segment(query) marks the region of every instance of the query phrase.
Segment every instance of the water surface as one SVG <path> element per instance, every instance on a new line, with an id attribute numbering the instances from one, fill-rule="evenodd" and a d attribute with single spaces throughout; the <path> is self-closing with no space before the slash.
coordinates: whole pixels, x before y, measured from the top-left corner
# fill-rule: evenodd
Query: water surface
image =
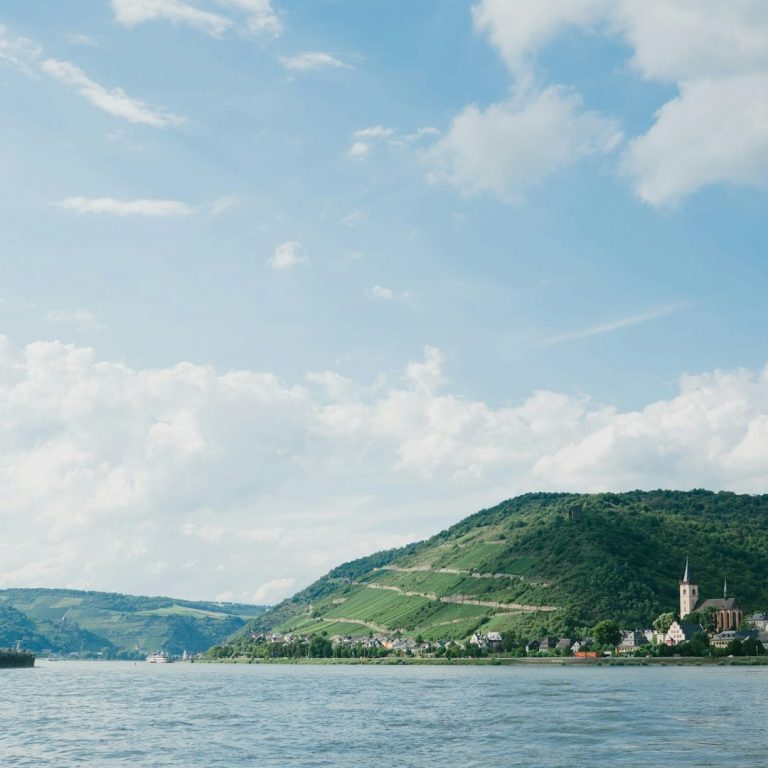
<path id="1" fill-rule="evenodd" d="M 0 766 L 27 767 L 113 766 L 154 767 L 278 766 L 350 768 L 496 766 L 584 767 L 683 764 L 691 766 L 768 765 L 768 735 L 764 732 L 768 668 L 703 667 L 699 668 L 519 667 L 406 667 L 147 664 L 43 661 L 34 670 L 0 670 Z"/>

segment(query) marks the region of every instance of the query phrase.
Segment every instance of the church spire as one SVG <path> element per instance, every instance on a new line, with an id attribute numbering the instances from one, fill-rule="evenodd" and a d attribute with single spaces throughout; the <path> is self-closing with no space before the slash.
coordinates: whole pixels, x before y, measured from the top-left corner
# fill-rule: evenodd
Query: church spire
<path id="1" fill-rule="evenodd" d="M 724 579 L 723 598 L 726 599 L 727 599 L 727 578 Z"/>
<path id="2" fill-rule="evenodd" d="M 683 578 L 683 582 L 685 583 L 689 583 L 691 579 L 690 578 L 689 559 L 690 558 L 686 557 L 686 561 L 685 570 Z"/>

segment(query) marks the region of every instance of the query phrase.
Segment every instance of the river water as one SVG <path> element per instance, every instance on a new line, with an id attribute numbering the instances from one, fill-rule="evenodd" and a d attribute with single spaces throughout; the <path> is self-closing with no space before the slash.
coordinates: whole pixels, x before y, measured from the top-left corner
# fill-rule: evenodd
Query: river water
<path id="1" fill-rule="evenodd" d="M 603 766 L 768 766 L 768 734 L 765 729 L 768 667 L 604 667 L 542 666 L 492 667 L 211 665 L 40 661 L 33 670 L 0 670 L 0 767 L 83 766 L 183 767 L 282 766 L 347 768 L 513 766 L 596 768 Z"/>

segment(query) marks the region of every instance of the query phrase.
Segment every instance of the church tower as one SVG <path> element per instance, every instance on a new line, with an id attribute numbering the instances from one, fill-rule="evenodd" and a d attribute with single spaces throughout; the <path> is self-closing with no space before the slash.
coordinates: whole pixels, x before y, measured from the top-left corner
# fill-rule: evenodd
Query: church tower
<path id="1" fill-rule="evenodd" d="M 692 582 L 688 559 L 686 558 L 685 572 L 683 578 L 679 583 L 680 605 L 680 618 L 683 619 L 694 610 L 699 598 L 698 585 Z"/>

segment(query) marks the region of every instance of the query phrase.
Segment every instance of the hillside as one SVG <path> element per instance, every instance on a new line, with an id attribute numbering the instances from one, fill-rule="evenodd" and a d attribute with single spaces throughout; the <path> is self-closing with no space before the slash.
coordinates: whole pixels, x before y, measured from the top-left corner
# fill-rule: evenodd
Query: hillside
<path id="1" fill-rule="evenodd" d="M 406 634 L 431 639 L 464 638 L 482 624 L 484 631 L 552 632 L 565 635 L 593 626 L 600 618 L 616 618 L 625 627 L 646 626 L 661 612 L 678 610 L 678 582 L 689 555 L 704 598 L 722 595 L 723 577 L 746 611 L 768 609 L 768 497 L 698 491 L 664 491 L 587 495 L 538 493 L 521 496 L 475 514 L 426 541 L 383 552 L 339 566 L 309 587 L 252 620 L 241 633 L 264 630 L 355 635 L 400 629 Z"/>
<path id="2" fill-rule="evenodd" d="M 187 601 L 161 597 L 141 597 L 110 593 L 57 589 L 0 589 L 0 647 L 14 645 L 18 640 L 27 648 L 38 651 L 46 649 L 59 653 L 88 652 L 120 657 L 135 654 L 138 650 L 149 651 L 161 649 L 174 653 L 202 651 L 236 631 L 265 609 L 259 606 Z"/>

